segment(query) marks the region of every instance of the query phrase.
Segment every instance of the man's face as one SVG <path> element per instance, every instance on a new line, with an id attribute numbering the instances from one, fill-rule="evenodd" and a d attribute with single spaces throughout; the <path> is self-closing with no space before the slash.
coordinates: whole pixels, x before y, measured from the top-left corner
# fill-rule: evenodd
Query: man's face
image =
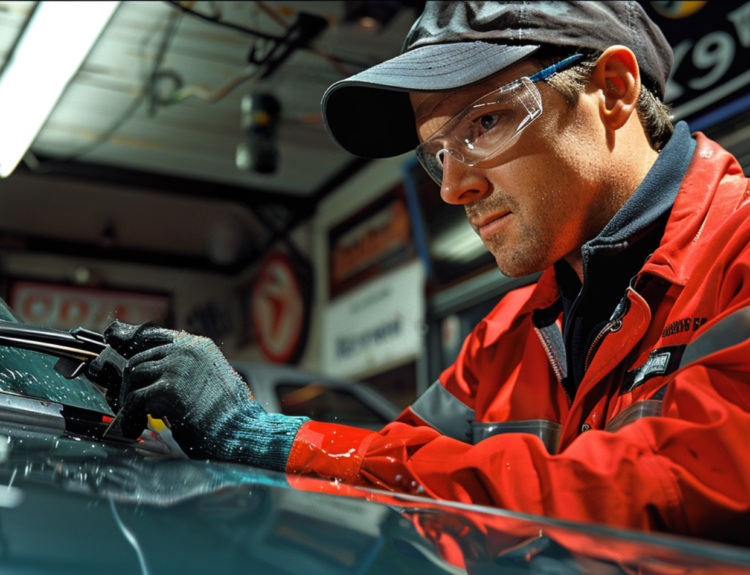
<path id="1" fill-rule="evenodd" d="M 583 93 L 577 105 L 571 108 L 558 91 L 540 81 L 537 86 L 542 97 L 543 113 L 506 149 L 478 168 L 464 165 L 446 153 L 441 194 L 445 202 L 463 205 L 470 223 L 494 257 L 500 270 L 507 276 L 518 277 L 539 271 L 578 249 L 584 243 L 598 234 L 614 213 L 603 192 L 614 184 L 607 149 L 607 135 L 599 116 L 596 91 Z M 411 95 L 421 142 L 427 139 L 451 118 L 480 97 L 522 76 L 530 76 L 542 67 L 534 62 L 523 62 L 479 84 L 451 92 Z"/>

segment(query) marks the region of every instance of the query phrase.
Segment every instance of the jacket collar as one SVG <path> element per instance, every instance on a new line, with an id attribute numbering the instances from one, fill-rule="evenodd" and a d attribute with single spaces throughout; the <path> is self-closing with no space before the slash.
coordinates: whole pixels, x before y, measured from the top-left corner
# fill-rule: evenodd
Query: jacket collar
<path id="1" fill-rule="evenodd" d="M 686 284 L 707 244 L 721 225 L 746 199 L 747 181 L 739 164 L 733 156 L 700 133 L 695 134 L 697 144 L 690 164 L 674 203 L 660 246 L 641 270 L 641 274 L 647 273 L 658 276 L 681 287 Z"/>
<path id="2" fill-rule="evenodd" d="M 648 273 L 660 277 L 673 284 L 685 286 L 705 246 L 721 223 L 747 199 L 746 189 L 748 185 L 741 167 L 734 157 L 716 143 L 708 139 L 701 133 L 695 133 L 696 145 L 691 160 L 676 196 L 660 245 L 638 274 Z M 560 298 L 553 265 L 542 274 L 531 296 L 521 312 L 530 313 L 535 310 L 552 306 Z"/>

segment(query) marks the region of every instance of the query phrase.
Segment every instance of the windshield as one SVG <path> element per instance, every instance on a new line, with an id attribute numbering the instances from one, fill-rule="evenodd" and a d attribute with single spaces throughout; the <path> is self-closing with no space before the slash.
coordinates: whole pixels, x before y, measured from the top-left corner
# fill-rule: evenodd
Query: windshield
<path id="1" fill-rule="evenodd" d="M 49 355 L 0 345 L 0 392 L 21 395 L 94 411 L 109 415 L 113 415 L 102 394 L 83 376 L 70 380 L 57 373 L 54 369 L 57 358 Z M 0 320 L 19 322 L 8 306 L 0 299 Z"/>
<path id="2" fill-rule="evenodd" d="M 139 573 L 251 573 L 255 575 L 529 575 L 537 574 L 604 575 L 739 575 L 748 573 L 750 553 L 747 549 L 652 532 L 626 531 L 601 525 L 578 523 L 484 507 L 362 488 L 312 477 L 290 476 L 249 466 L 207 461 L 146 459 L 118 447 L 61 437 L 53 439 L 15 429 L 13 435 L 0 436 L 0 445 L 7 445 L 5 459 L 0 461 L 0 502 L 3 506 L 0 536 L 4 542 L 2 565 L 12 565 L 14 573 L 105 573 L 112 575 Z"/>

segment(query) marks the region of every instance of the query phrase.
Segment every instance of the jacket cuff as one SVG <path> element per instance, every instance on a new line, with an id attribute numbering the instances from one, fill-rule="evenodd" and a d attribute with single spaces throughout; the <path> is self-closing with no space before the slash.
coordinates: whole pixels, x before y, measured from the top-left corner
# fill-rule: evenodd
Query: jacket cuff
<path id="1" fill-rule="evenodd" d="M 302 425 L 296 435 L 287 463 L 286 472 L 293 474 L 312 474 L 331 479 L 335 478 L 348 483 L 354 483 L 359 473 L 367 448 L 377 434 L 376 432 L 337 424 L 308 421 Z"/>

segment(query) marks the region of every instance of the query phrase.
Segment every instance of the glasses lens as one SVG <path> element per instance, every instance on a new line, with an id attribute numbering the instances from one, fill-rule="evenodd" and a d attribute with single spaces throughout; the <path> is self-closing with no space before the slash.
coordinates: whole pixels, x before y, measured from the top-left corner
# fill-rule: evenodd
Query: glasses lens
<path id="1" fill-rule="evenodd" d="M 418 159 L 427 172 L 438 185 L 442 185 L 442 180 L 444 169 L 444 164 L 446 160 L 446 155 L 449 155 L 456 160 L 460 162 L 465 163 L 463 155 L 456 149 L 441 149 L 433 154 L 426 152 L 421 144 L 416 150 Z"/>
<path id="2" fill-rule="evenodd" d="M 418 160 L 431 178 L 440 186 L 442 186 L 443 167 L 437 156 L 434 154 L 426 154 L 421 145 L 416 149 L 416 153 Z"/>
<path id="3" fill-rule="evenodd" d="M 442 150 L 448 150 L 452 157 L 470 166 L 474 166 L 504 149 L 529 125 L 542 113 L 541 97 L 536 87 L 528 78 L 522 78 L 495 91 L 479 99 L 450 120 L 429 139 L 418 147 L 426 161 L 419 160 L 424 164 L 431 157 L 435 158 Z"/>

